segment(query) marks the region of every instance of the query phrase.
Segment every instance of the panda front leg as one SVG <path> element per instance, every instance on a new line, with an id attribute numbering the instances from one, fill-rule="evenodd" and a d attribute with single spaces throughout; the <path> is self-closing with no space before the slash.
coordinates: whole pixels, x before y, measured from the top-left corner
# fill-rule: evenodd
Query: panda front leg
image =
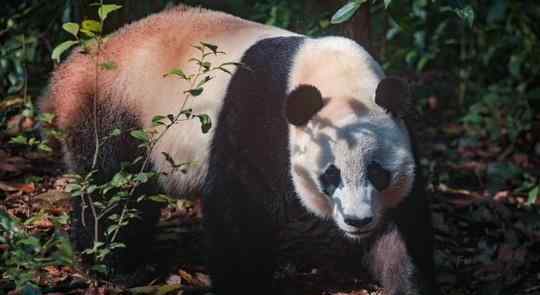
<path id="1" fill-rule="evenodd" d="M 207 262 L 213 289 L 219 295 L 275 294 L 272 289 L 273 274 L 275 266 L 275 244 L 269 217 L 261 204 L 256 198 L 252 198 L 243 191 L 236 185 L 230 185 L 216 186 L 212 192 L 205 193 L 203 204 L 204 227 L 207 245 Z"/>
<path id="2" fill-rule="evenodd" d="M 435 286 L 434 281 L 432 261 L 433 256 L 429 244 L 423 246 L 421 240 L 407 242 L 403 234 L 398 229 L 397 225 L 389 225 L 385 232 L 383 233 L 375 240 L 370 252 L 370 262 L 371 270 L 383 287 L 386 295 L 435 295 L 439 294 Z M 420 255 L 412 255 L 415 252 Z"/>

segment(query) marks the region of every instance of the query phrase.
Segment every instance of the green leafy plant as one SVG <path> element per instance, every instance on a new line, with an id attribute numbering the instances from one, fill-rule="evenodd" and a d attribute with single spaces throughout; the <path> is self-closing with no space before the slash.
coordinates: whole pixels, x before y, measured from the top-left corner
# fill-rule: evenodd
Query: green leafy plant
<path id="1" fill-rule="evenodd" d="M 0 279 L 5 279 L 14 283 L 16 288 L 23 289 L 36 289 L 35 280 L 45 267 L 49 266 L 66 265 L 72 266 L 75 260 L 69 240 L 63 235 L 57 231 L 51 236 L 44 235 L 38 236 L 28 233 L 19 221 L 5 212 L 0 211 L 0 244 L 4 249 L 0 255 Z M 57 217 L 47 216 L 58 228 L 64 225 L 68 221 L 63 216 Z M 33 219 L 29 219 L 25 223 L 31 223 Z M 33 218 L 39 218 L 42 216 L 37 215 Z"/>
<path id="2" fill-rule="evenodd" d="M 46 152 L 52 152 L 48 139 L 43 139 L 36 135 L 36 126 L 35 122 L 43 126 L 48 126 L 42 129 L 46 135 L 51 139 L 55 138 L 59 139 L 63 136 L 59 129 L 51 127 L 52 122 L 54 118 L 54 114 L 46 113 L 38 114 L 35 106 L 29 93 L 28 86 L 27 63 L 31 57 L 27 51 L 35 51 L 35 40 L 28 41 L 26 36 L 23 34 L 14 39 L 21 45 L 17 49 L 20 53 L 16 61 L 15 65 L 22 73 L 20 84 L 20 88 L 17 87 L 18 82 L 13 82 L 15 89 L 7 90 L 22 92 L 22 97 L 16 97 L 8 100 L 4 103 L 0 113 L 2 116 L 12 110 L 18 110 L 18 115 L 20 119 L 14 121 L 23 122 L 27 122 L 32 126 L 27 126 L 13 135 L 9 142 L 16 145 L 24 146 Z"/>
<path id="3" fill-rule="evenodd" d="M 338 10 L 336 12 L 333 16 L 331 20 L 332 25 L 333 24 L 337 24 L 342 23 L 351 19 L 356 12 L 361 6 L 364 3 L 368 1 L 369 0 L 352 0 L 354 1 L 350 1 Z M 386 6 L 386 2 L 385 0 L 385 4 Z"/>
<path id="4" fill-rule="evenodd" d="M 170 128 L 186 120 L 198 120 L 201 125 L 201 132 L 206 133 L 211 129 L 212 123 L 209 115 L 202 113 L 195 113 L 188 106 L 189 100 L 194 99 L 203 94 L 205 86 L 220 72 L 231 74 L 230 67 L 240 65 L 233 62 L 226 62 L 215 66 L 208 60 L 209 56 L 223 55 L 216 45 L 202 42 L 193 46 L 200 54 L 190 59 L 196 69 L 195 73 L 186 73 L 182 69 L 176 68 L 164 73 L 162 77 L 174 77 L 188 82 L 189 86 L 185 91 L 177 112 L 152 117 L 152 127 L 144 129 L 128 130 L 113 129 L 108 136 L 100 138 L 97 131 L 96 101 L 99 93 L 93 96 L 94 109 L 93 114 L 96 146 L 90 172 L 82 175 L 71 175 L 71 182 L 66 189 L 75 197 L 82 200 L 82 225 L 89 226 L 93 236 L 92 247 L 82 253 L 92 256 L 97 263 L 92 269 L 106 274 L 109 270 L 101 263 L 115 250 L 127 246 L 118 240 L 119 232 L 134 219 L 139 217 L 134 205 L 147 199 L 154 201 L 169 200 L 161 195 L 141 195 L 134 199 L 135 192 L 140 186 L 177 170 L 184 172 L 194 163 L 175 163 L 172 157 L 166 153 L 162 154 L 171 167 L 170 171 L 149 171 L 150 156 L 157 145 Z M 96 55 L 96 80 L 99 79 L 98 69 L 115 70 L 114 61 L 100 61 L 99 56 L 104 39 L 101 29 L 109 14 L 121 7 L 117 5 L 105 4 L 100 2 L 98 6 L 99 21 L 85 20 L 81 24 L 67 23 L 63 25 L 63 29 L 73 36 L 74 40 L 66 41 L 57 46 L 53 52 L 52 58 L 58 61 L 64 52 L 75 45 L 79 45 L 90 54 Z M 140 142 L 139 147 L 143 151 L 143 155 L 123 164 L 121 170 L 116 172 L 111 179 L 97 181 L 97 166 L 99 151 L 113 138 L 127 132 L 132 137 Z"/>
<path id="5" fill-rule="evenodd" d="M 204 91 L 204 86 L 212 80 L 217 72 L 231 73 L 230 66 L 238 66 L 239 64 L 231 62 L 223 63 L 215 66 L 207 60 L 207 56 L 225 54 L 214 45 L 202 42 L 194 46 L 201 54 L 190 61 L 197 66 L 197 72 L 189 74 L 178 68 L 171 70 L 163 75 L 164 77 L 173 76 L 190 83 L 190 87 L 184 91 L 184 97 L 177 113 L 155 116 L 152 120 L 152 127 L 147 129 L 127 130 L 114 129 L 109 136 L 98 140 L 100 149 L 111 138 L 129 131 L 130 136 L 140 141 L 139 148 L 143 149 L 145 156 L 136 158 L 131 163 L 124 163 L 123 168 L 114 175 L 110 180 L 97 184 L 95 177 L 100 171 L 95 170 L 97 155 L 94 159 L 93 170 L 85 175 L 71 175 L 72 182 L 66 189 L 75 197 L 81 198 L 83 202 L 83 210 L 91 210 L 92 222 L 83 219 L 83 224 L 93 224 L 93 234 L 94 238 L 92 248 L 85 250 L 83 254 L 92 255 L 98 263 L 93 270 L 107 271 L 100 263 L 104 261 L 115 249 L 125 247 L 124 243 L 118 242 L 118 235 L 122 228 L 128 225 L 134 218 L 138 218 L 138 213 L 133 205 L 146 199 L 157 201 L 168 200 L 161 195 L 142 195 L 136 198 L 132 197 L 136 189 L 142 185 L 156 179 L 161 175 L 166 175 L 177 170 L 185 172 L 190 166 L 196 164 L 191 162 L 181 163 L 175 163 L 172 157 L 164 152 L 163 156 L 170 165 L 171 170 L 158 172 L 148 171 L 150 155 L 163 136 L 175 125 L 187 120 L 198 120 L 201 124 L 201 133 L 207 133 L 213 124 L 207 114 L 198 114 L 187 108 L 188 101 L 201 95 Z M 139 167 L 137 172 L 132 172 L 134 167 Z M 99 235 L 105 225 L 103 236 Z"/>

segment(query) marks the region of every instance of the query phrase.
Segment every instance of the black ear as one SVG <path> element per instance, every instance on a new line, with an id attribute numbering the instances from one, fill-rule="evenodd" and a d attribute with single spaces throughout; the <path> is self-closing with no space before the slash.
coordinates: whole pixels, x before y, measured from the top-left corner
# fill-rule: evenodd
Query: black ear
<path id="1" fill-rule="evenodd" d="M 316 87 L 309 85 L 300 85 L 289 94 L 286 104 L 286 115 L 288 122 L 296 126 L 304 126 L 323 106 L 322 96 L 320 92 Z"/>
<path id="2" fill-rule="evenodd" d="M 412 111 L 411 97 L 407 83 L 403 80 L 398 78 L 389 77 L 381 80 L 376 89 L 375 100 L 376 104 L 382 107 L 397 117 L 402 118 L 404 117 Z"/>

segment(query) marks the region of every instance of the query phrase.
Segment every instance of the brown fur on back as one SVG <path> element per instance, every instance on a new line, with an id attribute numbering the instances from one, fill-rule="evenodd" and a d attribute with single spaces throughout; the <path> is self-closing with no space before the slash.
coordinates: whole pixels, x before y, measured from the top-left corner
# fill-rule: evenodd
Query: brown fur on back
<path id="1" fill-rule="evenodd" d="M 77 110 L 88 100 L 92 99 L 96 94 L 96 84 L 98 91 L 97 96 L 99 101 L 104 97 L 115 97 L 119 100 L 126 100 L 127 106 L 140 98 L 130 97 L 132 92 L 125 90 L 134 88 L 138 78 L 149 82 L 148 78 L 157 79 L 161 78 L 163 74 L 175 66 L 183 66 L 192 55 L 193 50 L 192 45 L 200 40 L 204 40 L 244 28 L 256 27 L 260 25 L 226 14 L 198 8 L 192 8 L 182 5 L 150 16 L 142 20 L 123 27 L 106 39 L 96 62 L 95 48 L 91 49 L 94 53 L 84 53 L 81 48 L 76 48 L 66 61 L 61 64 L 53 73 L 50 83 L 49 91 L 40 100 L 39 105 L 43 111 L 56 113 L 56 123 L 58 127 L 65 128 L 77 121 Z M 98 64 L 109 63 L 115 64 L 113 69 L 102 69 Z"/>

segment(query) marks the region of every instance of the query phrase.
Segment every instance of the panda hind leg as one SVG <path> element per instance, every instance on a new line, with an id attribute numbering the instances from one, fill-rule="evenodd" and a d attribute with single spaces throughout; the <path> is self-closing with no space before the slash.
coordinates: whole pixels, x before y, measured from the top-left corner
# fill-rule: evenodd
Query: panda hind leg
<path id="1" fill-rule="evenodd" d="M 101 184 L 111 180 L 114 175 L 120 171 L 122 162 L 131 162 L 138 156 L 144 155 L 138 146 L 140 142 L 130 136 L 128 130 L 140 127 L 137 117 L 128 110 L 120 108 L 111 109 L 111 106 L 98 105 L 98 135 L 101 140 L 109 136 L 114 129 L 118 128 L 123 132 L 118 136 L 110 137 L 104 142 L 99 150 L 96 165 L 92 167 L 96 144 L 95 135 L 93 108 L 89 106 L 81 108 L 77 116 L 78 122 L 65 130 L 66 136 L 64 144 L 64 150 L 68 169 L 72 172 L 84 175 L 95 169 L 94 179 L 97 184 Z M 110 272 L 116 274 L 109 278 L 119 283 L 129 285 L 146 279 L 143 269 L 149 258 L 149 249 L 153 242 L 153 234 L 160 215 L 160 207 L 156 202 L 149 201 L 129 202 L 129 209 L 135 209 L 138 217 L 130 219 L 128 225 L 121 228 L 115 241 L 126 246 L 115 249 L 104 261 Z M 90 201 L 97 201 L 98 196 L 92 195 L 82 199 L 76 196 L 72 200 L 72 218 L 71 237 L 76 250 L 81 251 L 92 248 L 95 238 L 95 219 L 88 205 Z M 106 240 L 104 232 L 113 222 L 108 218 L 114 214 L 120 216 L 124 205 L 120 203 L 117 207 L 100 218 L 97 229 L 99 242 Z M 137 187 L 133 195 L 129 196 L 130 200 L 135 200 L 143 194 L 148 195 L 157 191 L 157 184 L 148 182 Z M 89 263 L 95 263 L 87 256 L 83 256 L 83 261 Z M 131 173 L 138 171 L 141 167 L 132 167 Z"/>

